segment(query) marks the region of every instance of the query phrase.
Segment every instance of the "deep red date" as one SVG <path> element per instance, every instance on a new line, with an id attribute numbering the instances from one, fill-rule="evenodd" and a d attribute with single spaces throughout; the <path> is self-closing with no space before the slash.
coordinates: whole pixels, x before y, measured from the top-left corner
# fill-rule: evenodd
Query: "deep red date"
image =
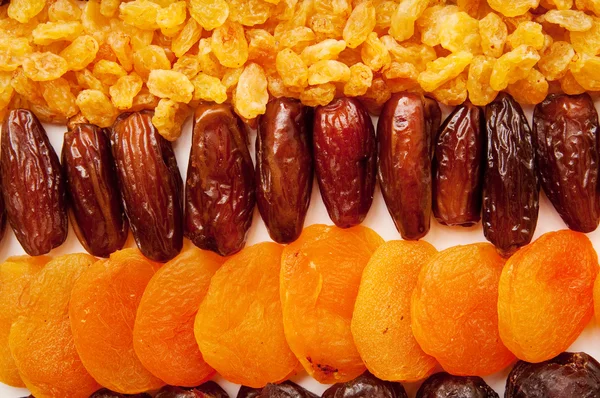
<path id="1" fill-rule="evenodd" d="M 364 397 L 375 398 L 409 398 L 404 388 L 400 383 L 380 380 L 367 371 L 367 372 L 348 382 L 335 384 L 329 388 L 323 393 L 322 398 L 360 398 Z"/>
<path id="2" fill-rule="evenodd" d="M 440 372 L 433 375 L 426 379 L 417 392 L 416 398 L 499 398 L 498 394 L 491 389 L 482 378 L 473 376 L 455 376 L 444 372 Z"/>

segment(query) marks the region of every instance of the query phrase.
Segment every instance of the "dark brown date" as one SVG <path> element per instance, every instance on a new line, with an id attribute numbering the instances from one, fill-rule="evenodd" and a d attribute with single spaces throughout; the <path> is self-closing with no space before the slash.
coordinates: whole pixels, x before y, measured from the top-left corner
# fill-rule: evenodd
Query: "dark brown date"
<path id="1" fill-rule="evenodd" d="M 148 394 L 144 393 L 136 394 L 133 395 L 117 393 L 107 389 L 102 389 L 95 392 L 95 393 L 90 396 L 90 398 L 150 398 L 152 397 Z"/>
<path id="2" fill-rule="evenodd" d="M 50 143 L 43 127 L 37 118 L 31 111 L 23 109 L 11 110 L 4 124 L 2 130 L 0 164 L 3 195 L 9 222 L 24 250 L 30 255 L 35 256 L 45 254 L 65 241 L 68 231 L 66 187 L 58 157 Z"/>
<path id="3" fill-rule="evenodd" d="M 568 227 L 574 230 L 587 233 L 593 231 L 597 228 L 600 218 L 598 190 L 598 177 L 599 157 L 597 145 L 598 133 L 598 115 L 591 97 L 587 93 L 575 96 L 560 94 L 552 94 L 535 107 L 533 121 L 533 141 L 536 152 L 536 167 L 542 188 Z"/>
<path id="4" fill-rule="evenodd" d="M 6 228 L 6 221 L 7 219 L 6 208 L 3 195 L 1 193 L 0 196 L 0 242 L 4 236 Z M 2 191 L 2 183 L 0 179 L 0 194 Z"/>
<path id="5" fill-rule="evenodd" d="M 90 124 L 77 124 L 65 134 L 62 151 L 62 162 L 68 190 L 71 223 L 79 240 L 88 252 L 95 256 L 107 257 L 113 252 L 122 248 L 127 238 L 128 226 L 120 197 L 115 167 L 110 144 L 109 131 Z"/>
<path id="6" fill-rule="evenodd" d="M 210 250 L 224 256 L 230 255 L 242 249 L 245 244 L 247 233 L 251 225 L 255 200 L 255 192 L 254 169 L 248 148 L 247 139 L 242 122 L 228 105 L 201 104 L 196 111 L 193 129 L 192 144 L 186 181 L 185 220 L 185 235 L 197 246 L 203 249 Z"/>
<path id="7" fill-rule="evenodd" d="M 261 391 L 260 398 L 317 398 L 318 396 L 298 385 L 290 381 L 286 381 L 280 384 L 267 384 Z"/>
<path id="8" fill-rule="evenodd" d="M 534 154 L 531 131 L 521 107 L 509 94 L 502 93 L 486 107 L 487 151 L 487 160 L 484 177 L 483 198 L 483 224 L 484 234 L 503 256 L 509 256 L 520 247 L 530 243 L 536 227 L 539 207 L 539 186 L 534 164 Z"/>
<path id="9" fill-rule="evenodd" d="M 377 131 L 379 143 L 379 180 L 385 202 L 395 224 L 403 239 L 416 240 L 426 235 L 430 227 L 432 192 L 432 180 L 431 167 L 433 134 L 439 127 L 441 113 L 438 105 L 432 100 L 413 93 L 399 93 L 394 95 L 384 106 L 378 122 Z"/>
<path id="10" fill-rule="evenodd" d="M 141 111 L 120 115 L 113 126 L 111 139 L 113 156 L 115 161 L 119 184 L 124 206 L 136 243 L 143 254 L 151 260 L 162 262 L 170 260 L 179 253 L 183 245 L 182 208 L 182 181 L 171 144 L 161 136 L 151 122 L 152 111 Z"/>
<path id="11" fill-rule="evenodd" d="M 483 111 L 469 102 L 465 102 L 454 110 L 448 117 L 440 129 L 435 143 L 433 167 L 433 213 L 437 220 L 442 224 L 454 226 L 471 226 L 480 221 L 481 211 L 485 145 L 484 134 L 485 128 Z"/>
<path id="12" fill-rule="evenodd" d="M 245 386 L 241 386 L 239 391 L 238 392 L 236 397 L 239 398 L 260 398 L 261 393 L 262 389 L 260 388 L 253 388 Z"/>
<path id="13" fill-rule="evenodd" d="M 335 384 L 326 390 L 322 395 L 323 398 L 360 398 L 364 397 L 375 398 L 409 398 L 403 386 L 399 383 L 380 380 L 367 371 L 367 372 L 348 382 Z"/>
<path id="14" fill-rule="evenodd" d="M 190 388 L 186 387 L 166 386 L 160 389 L 154 398 L 229 398 L 228 394 L 216 383 L 212 381 L 209 381 L 199 386 Z"/>
<path id="15" fill-rule="evenodd" d="M 422 384 L 417 393 L 416 398 L 499 398 L 498 394 L 491 389 L 482 378 L 476 377 L 454 376 L 444 372 L 440 372 L 431 376 Z"/>
<path id="16" fill-rule="evenodd" d="M 266 113 L 260 117 L 256 145 L 256 194 L 258 208 L 272 239 L 280 244 L 295 241 L 302 231 L 306 214 L 309 206 L 313 180 L 313 167 L 311 143 L 311 117 L 309 109 L 296 100 L 283 98 L 273 100 L 267 104 Z"/>
<path id="17" fill-rule="evenodd" d="M 338 227 L 347 228 L 361 223 L 367 215 L 372 203 L 376 179 L 376 165 L 377 161 L 376 142 L 373 124 L 365 107 L 355 98 L 338 98 L 326 106 L 318 107 L 315 112 L 313 134 L 313 144 L 316 174 L 321 194 L 330 218 Z"/>
<path id="18" fill-rule="evenodd" d="M 505 398 L 596 398 L 600 397 L 600 363 L 586 353 L 563 353 L 550 360 L 535 364 L 519 361 L 509 374 L 506 385 Z"/>

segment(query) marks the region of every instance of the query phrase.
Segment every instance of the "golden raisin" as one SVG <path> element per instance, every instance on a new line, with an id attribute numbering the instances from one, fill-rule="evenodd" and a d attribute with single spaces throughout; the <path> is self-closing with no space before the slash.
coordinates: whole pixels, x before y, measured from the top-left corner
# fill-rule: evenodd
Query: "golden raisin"
<path id="1" fill-rule="evenodd" d="M 186 76 L 179 72 L 168 70 L 152 70 L 149 75 L 147 85 L 150 92 L 160 98 L 168 98 L 178 102 L 189 103 L 192 99 L 194 90 L 194 86 Z"/>

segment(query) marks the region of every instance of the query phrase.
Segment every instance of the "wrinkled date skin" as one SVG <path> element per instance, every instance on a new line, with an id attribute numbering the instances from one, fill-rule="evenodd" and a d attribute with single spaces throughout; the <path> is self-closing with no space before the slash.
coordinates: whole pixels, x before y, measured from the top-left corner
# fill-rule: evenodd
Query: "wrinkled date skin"
<path id="1" fill-rule="evenodd" d="M 313 143 L 316 173 L 321 194 L 331 220 L 339 227 L 347 228 L 360 224 L 365 218 L 372 203 L 376 179 L 376 141 L 373 124 L 366 109 L 358 100 L 351 98 L 338 98 L 326 106 L 318 107 L 314 114 Z"/>
<path id="2" fill-rule="evenodd" d="M 128 226 L 120 197 L 108 131 L 91 124 L 77 124 L 65 134 L 62 151 L 62 164 L 68 188 L 71 221 L 77 236 L 82 244 L 92 255 L 100 257 L 107 257 L 113 252 L 122 248 L 127 238 Z"/>
<path id="3" fill-rule="evenodd" d="M 197 246 L 206 250 L 211 250 L 223 256 L 234 254 L 244 247 L 247 234 L 252 222 L 253 211 L 255 204 L 255 192 L 254 169 L 250 155 L 243 123 L 228 105 L 201 104 L 196 111 L 193 130 L 192 143 L 186 182 L 185 235 Z"/>
<path id="4" fill-rule="evenodd" d="M 441 112 L 436 102 L 413 93 L 399 93 L 394 95 L 384 106 L 378 122 L 377 131 L 379 142 L 379 178 L 383 196 L 390 214 L 403 239 L 410 240 L 419 239 L 426 235 L 430 227 L 432 192 L 432 180 L 431 167 L 433 134 L 439 127 Z"/>
<path id="5" fill-rule="evenodd" d="M 301 232 L 310 201 L 313 178 L 313 167 L 311 141 L 311 121 L 310 108 L 305 107 L 298 100 L 282 98 L 273 100 L 267 104 L 266 113 L 260 117 L 256 145 L 256 195 L 258 208 L 272 239 L 279 243 L 288 243 L 297 239 Z"/>
<path id="6" fill-rule="evenodd" d="M 104 388 L 95 392 L 95 393 L 90 396 L 90 398 L 151 398 L 151 395 L 144 393 L 131 395 L 118 393 Z"/>
<path id="7" fill-rule="evenodd" d="M 595 398 L 600 397 L 600 363 L 586 353 L 570 353 L 566 352 L 559 355 L 551 360 L 535 364 L 519 361 L 511 371 L 507 380 L 505 396 L 507 398 L 587 398 Z"/>
<path id="8" fill-rule="evenodd" d="M 280 384 L 267 384 L 260 392 L 259 398 L 317 398 L 318 396 L 298 385 L 290 381 L 286 381 Z"/>
<path id="9" fill-rule="evenodd" d="M 433 175 L 433 214 L 441 224 L 455 226 L 471 226 L 480 221 L 481 211 L 485 145 L 484 136 L 485 129 L 483 109 L 473 106 L 469 101 L 459 106 L 450 114 L 441 127 L 435 143 L 432 171 Z"/>
<path id="10" fill-rule="evenodd" d="M 68 229 L 66 186 L 58 157 L 51 145 L 43 127 L 35 115 L 29 110 L 17 109 L 10 112 L 2 127 L 0 164 L 3 195 L 9 222 L 23 248 L 29 255 L 36 256 L 48 253 L 52 249 L 61 245 L 67 237 Z"/>
<path id="11" fill-rule="evenodd" d="M 215 382 L 209 381 L 197 387 L 189 388 L 185 387 L 167 386 L 160 389 L 154 398 L 229 398 L 228 394 Z"/>
<path id="12" fill-rule="evenodd" d="M 259 398 L 262 390 L 262 388 L 254 388 L 245 386 L 241 386 L 236 397 L 239 398 Z"/>
<path id="13" fill-rule="evenodd" d="M 399 383 L 380 380 L 367 371 L 360 376 L 348 382 L 335 384 L 326 390 L 321 397 L 326 398 L 360 398 L 364 397 L 375 398 L 409 398 L 403 386 Z"/>
<path id="14" fill-rule="evenodd" d="M 539 206 L 539 186 L 534 164 L 534 152 L 531 131 L 521 107 L 509 94 L 501 93 L 493 102 L 486 107 L 487 151 L 487 162 L 484 176 L 483 199 L 483 227 L 486 238 L 495 245 L 501 255 L 508 256 L 531 241 L 537 222 Z"/>
<path id="15" fill-rule="evenodd" d="M 498 394 L 489 387 L 482 378 L 473 376 L 466 377 L 462 376 L 454 376 L 444 372 L 440 372 L 431 376 L 422 384 L 417 393 L 416 398 L 499 398 Z"/>
<path id="16" fill-rule="evenodd" d="M 152 112 L 147 111 L 122 114 L 114 123 L 111 139 L 113 156 L 116 164 L 118 179 L 124 206 L 136 243 L 143 254 L 151 260 L 162 262 L 170 260 L 180 252 L 183 244 L 183 226 L 182 181 L 170 142 L 161 137 L 151 122 Z"/>
<path id="17" fill-rule="evenodd" d="M 570 229 L 585 233 L 593 231 L 597 228 L 600 218 L 598 191 L 598 177 L 599 157 L 597 145 L 598 129 L 598 115 L 591 97 L 587 93 L 575 96 L 556 94 L 551 95 L 535 107 L 533 122 L 534 145 L 536 152 L 536 166 L 541 185 L 551 202 Z"/>

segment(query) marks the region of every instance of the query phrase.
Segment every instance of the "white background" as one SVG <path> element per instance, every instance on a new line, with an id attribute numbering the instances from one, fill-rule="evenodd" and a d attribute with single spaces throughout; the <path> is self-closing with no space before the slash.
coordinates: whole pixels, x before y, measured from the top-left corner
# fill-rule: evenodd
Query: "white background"
<path id="1" fill-rule="evenodd" d="M 468 228 L 440 226 L 432 217 L 431 230 L 424 239 L 440 250 L 456 245 L 485 241 L 481 224 Z M 373 205 L 363 225 L 370 227 L 380 234 L 385 240 L 400 239 L 388 212 L 378 187 L 377 188 Z M 543 193 L 540 196 L 540 215 L 534 239 L 547 232 L 566 228 L 564 224 Z M 594 319 L 572 347 L 570 351 L 584 351 L 600 360 L 600 329 Z M 187 168 L 191 137 L 191 119 L 183 127 L 184 134 L 173 144 L 184 183 Z M 310 207 L 305 225 L 320 223 L 331 223 L 319 194 L 317 184 L 315 183 Z M 0 262 L 12 255 L 25 254 L 8 225 L 6 234 L 0 246 Z M 256 209 L 253 224 L 248 237 L 248 244 L 270 240 L 265 227 Z M 71 228 L 67 241 L 60 247 L 52 251 L 49 255 L 56 255 L 84 251 Z M 59 157 L 62 144 L 62 137 L 67 127 L 59 126 L 46 126 L 49 137 Z M 328 387 L 303 374 L 292 379 L 315 393 L 320 394 Z M 484 379 L 502 396 L 505 382 L 509 369 Z M 0 398 L 22 397 L 29 394 L 26 390 L 13 388 L 0 384 Z M 238 387 L 217 377 L 217 381 L 227 390 L 231 397 L 235 397 Z M 588 235 L 598 252 L 600 249 L 600 230 Z M 414 397 L 418 385 L 405 385 L 410 397 Z M 254 136 L 251 136 L 251 152 L 254 157 Z M 531 123 L 531 109 L 527 107 L 526 112 Z M 448 109 L 444 109 L 444 116 L 448 114 Z M 598 108 L 600 102 L 595 102 Z M 376 117 L 374 121 L 376 127 Z"/>

